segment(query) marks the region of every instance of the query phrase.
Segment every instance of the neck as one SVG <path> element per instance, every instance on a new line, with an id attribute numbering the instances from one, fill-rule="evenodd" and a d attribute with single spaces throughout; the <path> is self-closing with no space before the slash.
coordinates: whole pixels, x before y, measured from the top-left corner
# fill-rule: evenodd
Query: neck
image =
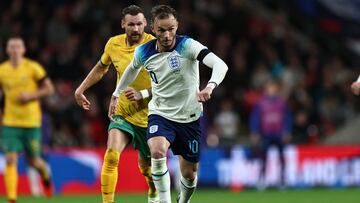
<path id="1" fill-rule="evenodd" d="M 158 40 L 156 44 L 157 48 L 156 48 L 158 52 L 166 52 L 172 50 L 175 46 L 176 42 L 176 38 L 175 38 L 172 44 L 170 45 L 172 46 L 166 47 L 162 46 L 159 42 Z"/>
<path id="2" fill-rule="evenodd" d="M 127 36 L 126 41 L 127 46 L 132 46 L 136 44 L 138 44 L 143 40 L 144 36 L 140 36 L 142 37 L 138 40 L 136 41 L 130 40 Z"/>
<path id="3" fill-rule="evenodd" d="M 9 59 L 10 62 L 13 67 L 16 67 L 22 62 L 23 58 L 21 57 L 13 57 Z"/>

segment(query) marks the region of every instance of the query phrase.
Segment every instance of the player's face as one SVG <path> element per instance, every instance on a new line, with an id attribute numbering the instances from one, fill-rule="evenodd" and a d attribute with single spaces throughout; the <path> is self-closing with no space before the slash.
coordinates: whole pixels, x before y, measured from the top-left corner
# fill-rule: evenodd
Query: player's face
<path id="1" fill-rule="evenodd" d="M 22 39 L 14 38 L 12 39 L 10 39 L 7 44 L 6 51 L 9 57 L 11 58 L 18 59 L 22 57 L 24 55 L 25 51 L 25 47 L 24 43 Z"/>
<path id="2" fill-rule="evenodd" d="M 134 15 L 127 14 L 122 21 L 122 28 L 125 29 L 125 34 L 126 32 L 128 42 L 131 44 L 138 43 L 142 38 L 144 33 L 144 29 L 147 24 L 146 20 L 143 14 L 142 13 L 138 13 L 140 14 Z"/>
<path id="3" fill-rule="evenodd" d="M 156 37 L 158 41 L 158 46 L 162 46 L 160 48 L 166 51 L 166 50 L 170 50 L 175 45 L 176 33 L 178 26 L 178 22 L 172 14 L 169 18 L 161 19 L 155 18 L 152 26 L 152 30 Z"/>

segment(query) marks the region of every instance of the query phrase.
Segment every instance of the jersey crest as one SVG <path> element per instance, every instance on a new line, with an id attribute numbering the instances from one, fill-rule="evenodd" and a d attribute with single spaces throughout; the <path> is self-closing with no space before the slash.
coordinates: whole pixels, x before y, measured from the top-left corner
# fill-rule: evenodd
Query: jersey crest
<path id="1" fill-rule="evenodd" d="M 149 127 L 149 132 L 152 134 L 158 131 L 158 125 L 153 125 Z"/>
<path id="2" fill-rule="evenodd" d="M 181 71 L 180 70 L 180 61 L 178 56 L 174 55 L 169 55 L 167 59 L 169 67 L 175 72 Z"/>

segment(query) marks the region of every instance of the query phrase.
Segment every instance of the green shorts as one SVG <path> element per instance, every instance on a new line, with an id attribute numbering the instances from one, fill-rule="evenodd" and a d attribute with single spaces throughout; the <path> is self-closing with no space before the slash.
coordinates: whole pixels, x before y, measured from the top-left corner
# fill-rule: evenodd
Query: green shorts
<path id="1" fill-rule="evenodd" d="M 16 127 L 2 126 L 1 133 L 2 139 L 1 143 L 1 147 L 5 153 L 16 152 L 20 152 L 25 151 L 26 155 L 30 157 L 33 157 L 40 156 L 41 150 L 41 139 L 41 130 L 38 126 L 38 128 L 26 128 Z"/>
<path id="2" fill-rule="evenodd" d="M 143 159 L 150 159 L 150 150 L 147 144 L 146 136 L 147 130 L 147 128 L 139 127 L 130 123 L 122 117 L 117 115 L 113 116 L 113 118 L 117 121 L 113 122 L 113 120 L 109 125 L 108 130 L 113 129 L 115 128 L 127 133 L 130 137 L 133 144 L 134 148 L 138 150 L 139 156 Z"/>

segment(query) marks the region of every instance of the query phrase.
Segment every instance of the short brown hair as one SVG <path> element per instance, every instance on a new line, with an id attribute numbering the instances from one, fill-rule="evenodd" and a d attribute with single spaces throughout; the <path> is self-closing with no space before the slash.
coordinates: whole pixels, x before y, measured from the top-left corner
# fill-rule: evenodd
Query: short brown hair
<path id="1" fill-rule="evenodd" d="M 129 14 L 130 15 L 134 16 L 140 13 L 144 14 L 144 11 L 139 6 L 133 5 L 129 5 L 131 6 L 125 7 L 122 11 L 122 18 L 126 17 L 125 16 Z"/>
<path id="2" fill-rule="evenodd" d="M 154 6 L 151 11 L 152 17 L 152 23 L 155 19 L 156 18 L 161 19 L 168 18 L 172 14 L 177 21 L 178 17 L 176 10 L 171 7 L 167 5 L 156 5 L 158 6 Z"/>

